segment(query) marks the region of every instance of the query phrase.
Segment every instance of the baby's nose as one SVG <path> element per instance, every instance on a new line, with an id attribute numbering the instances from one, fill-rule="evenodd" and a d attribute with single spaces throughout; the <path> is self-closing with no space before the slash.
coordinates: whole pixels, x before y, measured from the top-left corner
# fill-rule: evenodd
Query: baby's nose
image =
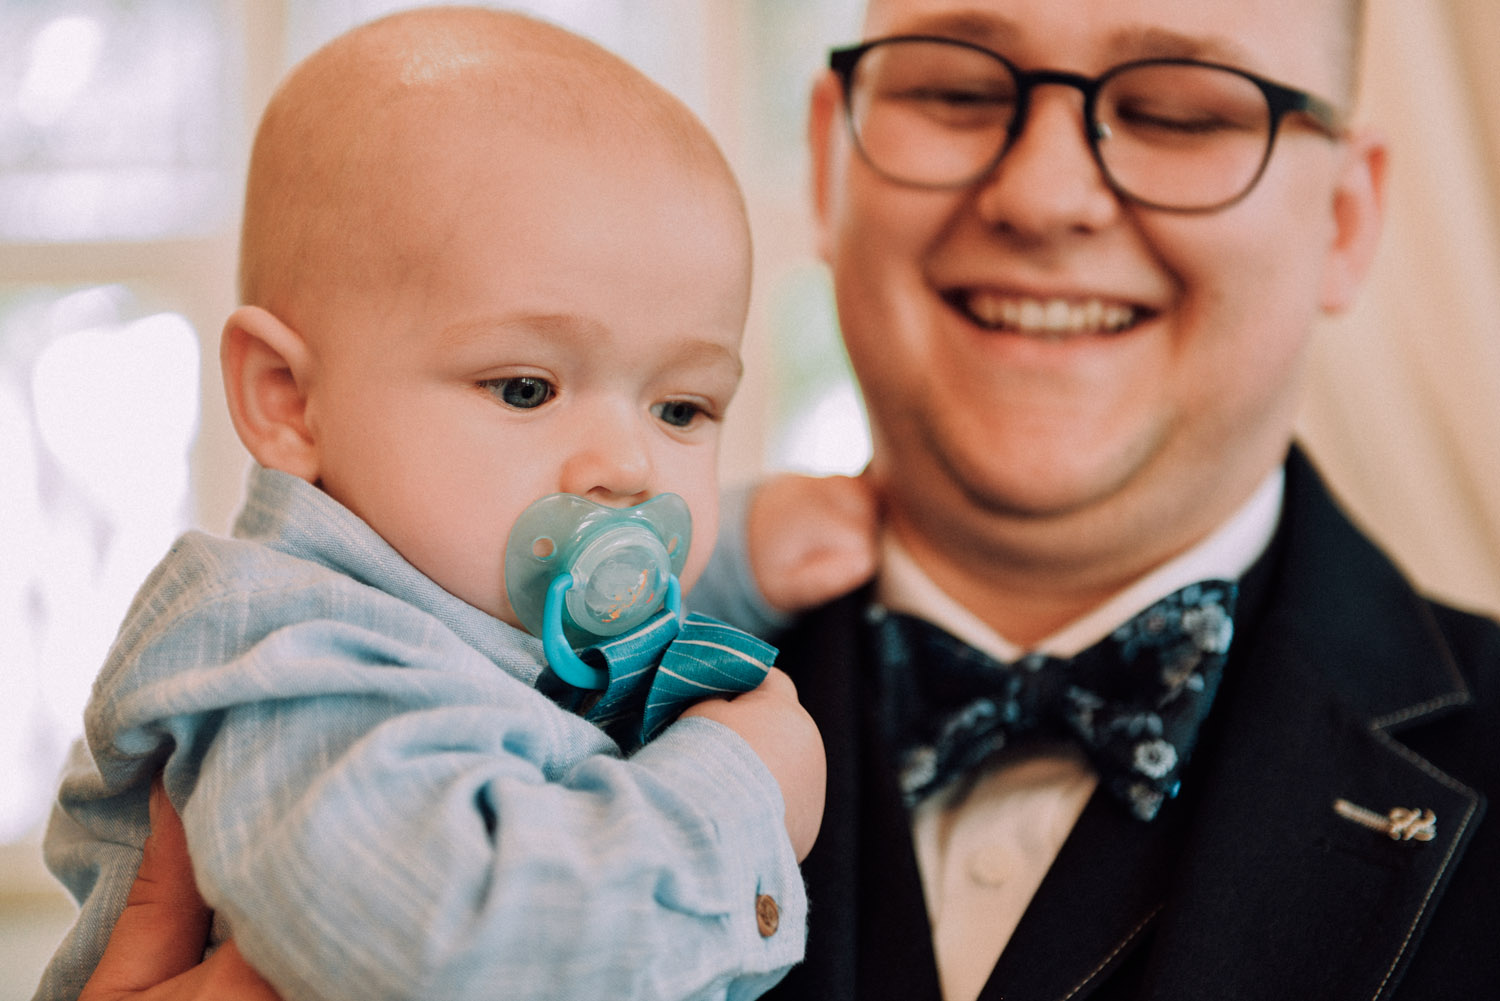
<path id="1" fill-rule="evenodd" d="M 647 498 L 651 485 L 653 468 L 646 432 L 636 415 L 622 412 L 624 408 L 612 408 L 591 416 L 580 429 L 571 454 L 564 463 L 562 489 L 604 504 L 622 505 L 639 503 Z"/>

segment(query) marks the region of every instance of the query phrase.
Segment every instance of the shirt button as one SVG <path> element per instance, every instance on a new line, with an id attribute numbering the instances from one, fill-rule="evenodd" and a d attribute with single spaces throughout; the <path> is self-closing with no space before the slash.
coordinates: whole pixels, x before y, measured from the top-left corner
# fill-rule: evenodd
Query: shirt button
<path id="1" fill-rule="evenodd" d="M 758 931 L 763 938 L 768 938 L 775 934 L 779 926 L 779 908 L 773 897 L 765 894 L 759 894 L 756 899 L 755 906 Z"/>

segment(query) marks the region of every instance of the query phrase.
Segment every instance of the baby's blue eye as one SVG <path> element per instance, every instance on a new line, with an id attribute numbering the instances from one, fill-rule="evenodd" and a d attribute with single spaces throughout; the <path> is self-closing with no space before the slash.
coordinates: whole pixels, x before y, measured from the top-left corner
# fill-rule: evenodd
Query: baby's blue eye
<path id="1" fill-rule="evenodd" d="M 697 404 L 687 401 L 667 401 L 653 406 L 653 412 L 658 419 L 671 426 L 681 428 L 691 426 L 697 418 L 703 415 L 703 408 Z"/>
<path id="2" fill-rule="evenodd" d="M 480 384 L 505 405 L 517 409 L 525 410 L 540 407 L 551 399 L 555 394 L 553 386 L 543 379 L 534 377 L 515 377 L 499 379 L 487 380 Z"/>

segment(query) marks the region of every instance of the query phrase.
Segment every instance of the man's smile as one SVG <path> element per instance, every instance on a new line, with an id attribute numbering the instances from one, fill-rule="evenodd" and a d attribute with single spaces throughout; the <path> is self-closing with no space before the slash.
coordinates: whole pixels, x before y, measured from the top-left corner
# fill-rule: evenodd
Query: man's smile
<path id="1" fill-rule="evenodd" d="M 1040 297 L 973 288 L 956 288 L 943 293 L 942 297 L 951 307 L 982 328 L 1046 340 L 1065 340 L 1078 336 L 1116 333 L 1129 329 L 1147 317 L 1148 312 L 1136 306 L 1099 297 Z"/>

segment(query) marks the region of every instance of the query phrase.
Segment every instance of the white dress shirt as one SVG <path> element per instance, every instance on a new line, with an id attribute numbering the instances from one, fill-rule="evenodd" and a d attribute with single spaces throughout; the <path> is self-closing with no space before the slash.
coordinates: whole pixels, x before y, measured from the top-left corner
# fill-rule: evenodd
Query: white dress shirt
<path id="1" fill-rule="evenodd" d="M 930 797 L 912 812 L 913 832 L 944 1001 L 975 1000 L 1039 885 L 1094 790 L 1098 778 L 1079 747 L 1070 743 L 987 772 L 971 785 Z M 1210 578 L 1238 579 L 1266 549 L 1279 521 L 1285 478 L 1279 467 L 1223 526 L 1198 545 L 1135 582 L 1092 611 L 1036 645 L 1036 652 L 1068 658 L 1093 645 L 1135 614 L 1187 584 Z M 1011 662 L 1030 651 L 1002 637 L 933 582 L 888 532 L 883 541 L 878 598 L 887 608 L 922 617 L 1003 662 Z"/>

